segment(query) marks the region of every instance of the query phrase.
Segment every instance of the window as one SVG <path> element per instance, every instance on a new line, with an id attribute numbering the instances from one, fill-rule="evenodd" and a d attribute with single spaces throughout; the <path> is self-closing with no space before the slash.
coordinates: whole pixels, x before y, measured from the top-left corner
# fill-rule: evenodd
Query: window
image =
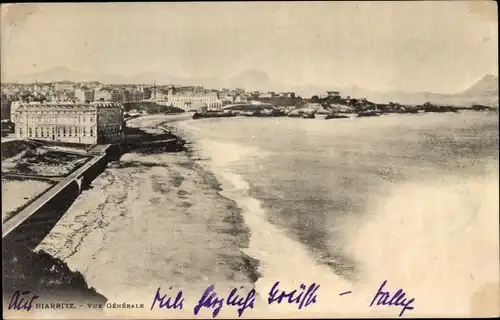
<path id="1" fill-rule="evenodd" d="M 93 136 L 93 130 L 91 127 L 90 132 L 90 136 Z"/>
<path id="2" fill-rule="evenodd" d="M 32 134 L 32 129 L 30 126 L 29 131 L 29 137 L 33 137 L 32 136 L 33 132 Z"/>

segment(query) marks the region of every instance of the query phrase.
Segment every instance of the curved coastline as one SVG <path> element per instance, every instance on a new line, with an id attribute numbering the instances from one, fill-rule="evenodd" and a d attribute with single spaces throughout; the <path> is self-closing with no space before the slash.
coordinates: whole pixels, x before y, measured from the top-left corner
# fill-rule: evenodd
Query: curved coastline
<path id="1" fill-rule="evenodd" d="M 222 185 L 210 171 L 204 169 L 196 160 L 196 155 L 188 146 L 184 151 L 172 153 L 129 152 L 111 165 L 91 183 L 91 188 L 83 191 L 48 235 L 32 254 L 54 262 L 43 269 L 51 270 L 53 265 L 64 265 L 55 269 L 52 277 L 63 279 L 75 287 L 85 284 L 80 290 L 90 290 L 87 296 L 83 293 L 71 295 L 79 301 L 92 294 L 105 303 L 139 302 L 149 305 L 157 287 L 171 285 L 182 287 L 190 303 L 210 284 L 215 284 L 221 294 L 234 288 L 245 287 L 242 291 L 251 290 L 258 278 L 258 261 L 245 252 L 249 242 L 249 231 L 243 220 L 241 210 L 233 200 L 223 195 Z M 155 116 L 154 122 L 170 123 L 183 120 Z M 120 310 L 104 310 L 103 316 L 121 316 Z M 137 263 L 129 261 L 130 252 L 135 252 Z M 130 276 L 138 279 L 136 284 L 130 282 Z M 28 262 L 28 270 L 38 264 Z M 149 284 L 144 282 L 145 276 L 150 278 Z M 113 270 L 113 277 L 109 277 L 109 270 Z M 73 273 L 74 277 L 69 279 L 68 272 Z M 11 271 L 20 269 L 14 265 Z M 43 283 L 52 282 L 44 278 Z M 134 241 L 141 236 L 142 241 Z"/>
<path id="2" fill-rule="evenodd" d="M 322 287 L 322 296 L 333 297 L 339 294 L 334 291 L 352 287 L 360 295 L 351 300 L 347 297 L 343 299 L 342 305 L 349 312 L 356 311 L 365 299 L 369 299 L 370 286 L 377 286 L 378 277 L 365 275 L 358 283 L 354 283 L 333 274 L 330 269 L 318 263 L 306 248 L 298 243 L 274 225 L 266 223 L 267 210 L 258 199 L 252 197 L 247 181 L 225 165 L 217 163 L 214 170 L 210 170 L 222 184 L 222 194 L 234 200 L 244 212 L 245 224 L 249 226 L 251 234 L 249 248 L 245 250 L 250 256 L 260 261 L 259 270 L 261 276 L 255 284 L 257 292 L 264 296 L 271 286 L 273 281 L 292 284 L 297 281 L 317 280 L 321 283 L 333 287 L 329 294 L 324 291 L 331 289 Z M 397 245 L 391 241 L 382 242 L 385 239 L 378 239 L 377 233 L 370 221 L 363 221 L 360 216 L 357 221 L 353 216 L 353 225 L 347 224 L 353 234 L 348 238 L 355 244 L 349 246 L 349 250 L 354 249 L 355 258 L 365 258 L 360 261 L 362 271 L 370 266 L 382 280 L 385 277 L 392 277 L 396 280 L 404 281 L 404 272 L 395 272 L 395 275 L 391 276 L 378 273 L 377 264 L 381 260 L 363 244 L 367 236 L 372 241 L 379 241 L 385 245 Z M 381 192 L 378 200 L 370 199 L 370 203 L 366 204 L 373 210 L 374 217 L 378 228 L 390 228 L 383 224 L 383 219 L 391 219 L 391 214 L 406 219 L 410 219 L 405 211 L 399 212 L 396 207 L 388 212 L 381 209 L 386 203 L 399 206 L 409 191 L 422 190 L 422 194 L 417 195 L 434 199 L 432 183 L 437 182 L 432 180 L 415 183 L 404 183 L 400 185 L 406 188 L 403 193 L 388 187 Z M 209 143 L 206 147 L 205 153 L 196 154 L 198 160 L 210 159 L 210 154 L 216 155 L 221 153 L 221 158 L 228 157 L 235 161 L 233 152 L 222 152 L 237 147 L 231 145 L 233 139 L 225 139 L 221 142 L 217 142 L 218 135 L 214 135 L 204 132 L 203 125 L 198 128 L 194 125 L 188 131 L 193 130 L 192 135 L 203 139 L 196 141 L 199 145 Z M 428 122 L 421 122 L 426 128 L 431 128 L 445 119 L 450 127 L 455 118 L 463 124 L 456 114 L 432 116 Z M 431 140 L 436 135 L 430 134 L 423 141 L 421 136 L 411 136 L 418 139 L 424 146 L 435 145 L 432 151 L 436 153 L 446 153 L 447 150 L 439 150 L 445 142 Z M 429 169 L 428 174 L 432 177 L 435 170 L 443 169 L 444 173 L 448 172 L 451 163 L 442 163 L 438 160 L 434 171 Z M 392 123 L 395 128 L 402 129 L 402 125 L 396 125 L 394 117 L 382 119 L 365 119 L 361 121 L 381 121 L 386 124 Z M 456 197 L 454 189 L 448 190 L 448 185 L 443 185 L 438 194 L 451 197 Z M 422 201 L 427 204 L 423 213 L 427 220 L 433 209 L 432 205 L 433 201 L 428 202 Z M 451 150 L 462 149 L 467 143 L 457 139 L 457 145 L 447 146 Z M 401 231 L 397 236 L 404 240 L 405 229 L 396 224 Z M 435 307 L 434 312 L 441 312 L 439 308 L 444 308 L 448 305 L 444 303 Z M 450 243 L 446 242 L 428 254 L 432 254 Z M 419 292 L 424 288 L 415 283 L 412 288 Z M 443 223 L 452 216 L 441 217 L 438 223 Z M 460 176 L 459 181 L 465 181 L 469 192 L 469 181 Z M 358 236 L 358 230 L 369 230 L 362 236 Z M 457 209 L 466 203 L 468 199 L 462 199 L 465 203 L 459 202 Z M 446 268 L 446 261 L 441 261 L 440 268 Z M 404 114 L 404 119 L 417 119 Z M 419 270 L 425 266 L 417 265 L 414 270 Z M 226 129 L 232 125 L 221 126 L 220 130 Z M 421 243 L 433 242 L 432 237 Z M 188 140 L 193 141 L 193 137 L 183 135 Z M 328 306 L 318 306 L 318 308 L 328 310 Z M 413 241 L 411 245 L 418 245 L 419 241 Z M 241 157 L 247 159 L 248 154 L 244 153 Z M 389 177 L 389 182 L 393 183 L 394 177 Z M 456 133 L 460 133 L 463 129 L 455 129 Z M 277 313 L 283 317 L 283 309 Z M 237 125 L 233 128 L 237 130 L 241 127 Z M 455 312 L 463 312 L 458 307 Z M 218 130 L 217 124 L 212 130 Z M 431 156 L 428 161 L 435 161 Z M 210 120 L 216 123 L 221 120 Z M 210 166 L 212 161 L 205 162 Z M 224 159 L 216 159 L 216 161 L 224 161 Z M 376 214 L 381 216 L 376 220 Z M 192 124 L 200 120 L 193 120 Z M 421 210 L 420 206 L 414 210 Z M 412 231 L 413 226 L 408 226 Z M 470 189 L 474 190 L 474 184 Z M 466 129 L 473 131 L 477 129 Z M 212 138 L 214 143 L 210 144 Z"/>
<path id="3" fill-rule="evenodd" d="M 332 271 L 332 265 L 335 261 L 318 261 L 322 260 L 310 252 L 308 248 L 289 236 L 286 231 L 268 221 L 266 209 L 263 203 L 252 195 L 251 187 L 244 177 L 237 173 L 226 165 L 226 157 L 221 154 L 230 146 L 225 142 L 204 139 L 193 144 L 209 144 L 202 150 L 191 151 L 194 159 L 202 161 L 204 169 L 208 171 L 217 178 L 221 186 L 220 195 L 233 200 L 242 211 L 245 225 L 249 227 L 250 237 L 249 246 L 242 249 L 246 255 L 257 261 L 256 270 L 259 277 L 254 284 L 257 295 L 261 297 L 266 297 L 275 282 L 280 282 L 283 287 L 291 290 L 297 286 L 297 282 L 313 283 L 319 280 L 324 284 L 329 283 L 335 286 L 321 289 L 323 296 L 336 296 L 335 285 L 347 288 L 353 279 L 346 274 L 342 276 Z M 270 312 L 280 317 L 286 314 L 292 314 L 293 305 L 267 305 L 267 299 L 257 302 L 260 308 L 251 314 L 260 314 L 268 318 Z M 240 159 L 249 156 L 254 156 L 257 150 L 235 145 L 231 146 L 239 154 L 230 156 L 229 162 L 237 163 Z M 183 127 L 183 123 L 174 125 L 183 139 L 190 141 L 197 140 L 195 134 Z M 311 315 L 319 310 L 328 310 L 330 304 L 321 304 L 310 310 Z M 259 157 L 264 155 L 259 151 Z M 211 159 L 211 155 L 218 159 Z M 191 146 L 191 150 L 196 149 Z"/>
<path id="4" fill-rule="evenodd" d="M 265 296 L 273 281 L 280 281 L 292 283 L 298 279 L 320 279 L 334 287 L 330 293 L 321 293 L 325 296 L 335 296 L 337 289 L 349 288 L 349 283 L 331 273 L 329 269 L 318 264 L 307 251 L 272 225 L 266 222 L 264 209 L 257 199 L 251 197 L 248 185 L 242 177 L 228 171 L 211 169 L 207 154 L 195 149 L 196 140 L 181 129 L 182 123 L 201 120 L 181 119 L 168 119 L 161 124 L 174 128 L 174 134 L 188 142 L 183 152 L 167 154 L 127 154 L 114 166 L 108 169 L 92 183 L 92 188 L 83 193 L 58 225 L 52 234 L 40 247 L 41 256 L 51 255 L 54 260 L 61 261 L 77 278 L 71 283 L 80 285 L 83 278 L 84 288 L 111 302 L 120 302 L 121 296 L 119 289 L 136 289 L 140 286 L 139 282 L 126 283 L 125 269 L 118 269 L 127 262 L 126 252 L 136 252 L 139 260 L 150 257 L 141 252 L 140 244 L 128 243 L 127 250 L 123 250 L 122 241 L 141 236 L 142 232 L 151 232 L 157 236 L 143 241 L 173 242 L 151 253 L 166 271 L 130 262 L 130 266 L 123 267 L 148 269 L 143 273 L 134 273 L 135 277 L 158 276 L 152 285 L 169 284 L 194 286 L 188 290 L 197 297 L 202 293 L 204 284 L 211 283 L 226 289 L 244 284 L 256 289 L 258 295 Z M 106 275 L 98 274 L 117 267 L 116 276 L 125 278 L 106 282 Z M 140 221 L 152 214 L 159 215 L 152 218 L 158 226 L 149 223 L 137 226 Z M 201 263 L 195 257 L 196 253 L 207 254 L 208 263 Z M 168 251 L 193 250 L 179 258 Z M 154 292 L 149 287 L 140 291 L 149 299 Z M 106 269 L 97 265 L 101 260 L 110 265 Z M 208 235 L 190 237 L 191 232 L 204 233 Z M 195 214 L 203 216 L 190 226 Z M 282 305 L 276 312 L 282 317 L 284 309 Z M 144 192 L 150 190 L 155 194 L 145 197 Z M 301 261 L 300 266 L 294 266 L 295 261 Z M 179 281 L 186 273 L 185 282 Z M 304 269 L 312 275 L 303 275 Z M 202 212 L 205 207 L 210 207 L 207 212 Z M 170 212 L 158 212 L 163 208 Z M 267 303 L 259 303 L 259 308 Z M 203 241 L 211 242 L 207 246 Z"/>
<path id="5" fill-rule="evenodd" d="M 185 291 L 199 296 L 204 290 L 201 286 L 210 282 L 217 285 L 221 292 L 245 285 L 245 290 L 251 290 L 258 278 L 258 262 L 243 251 L 249 246 L 249 228 L 244 224 L 241 210 L 233 200 L 223 195 L 222 185 L 213 174 L 196 162 L 196 155 L 187 145 L 184 151 L 173 153 L 132 152 L 125 154 L 92 182 L 91 188 L 83 191 L 35 251 L 31 251 L 19 244 L 4 245 L 4 273 L 11 275 L 4 278 L 12 281 L 5 283 L 8 295 L 17 290 L 31 290 L 51 301 L 73 300 L 103 304 L 116 302 L 121 303 L 119 288 L 123 286 L 120 279 L 110 281 L 109 277 L 98 273 L 107 271 L 97 264 L 102 260 L 104 264 L 112 262 L 109 268 L 117 267 L 114 276 L 125 275 L 135 264 L 128 266 L 124 263 L 116 265 L 113 260 L 121 260 L 122 242 L 130 243 L 130 232 L 135 233 L 151 224 L 146 219 L 152 219 L 161 225 L 168 221 L 166 233 L 144 239 L 144 245 L 151 245 L 157 240 L 164 242 L 157 250 L 171 250 L 172 254 L 163 265 L 172 271 L 160 276 L 161 265 L 156 268 L 150 290 L 130 285 L 132 290 L 139 289 L 134 296 L 150 299 L 154 294 L 153 286 L 171 284 L 187 287 Z M 139 221 L 141 213 L 145 214 L 167 209 L 160 216 L 142 219 L 142 226 L 130 225 L 126 219 Z M 185 120 L 185 117 L 153 116 L 152 121 L 166 123 Z M 152 228 L 149 233 L 161 232 L 161 228 Z M 181 257 L 176 258 L 175 251 L 183 252 Z M 103 254 L 114 257 L 111 262 Z M 181 238 L 176 230 L 182 230 Z M 141 269 L 134 272 L 140 275 Z M 169 225 L 174 228 L 168 231 Z M 139 250 L 140 245 L 134 244 Z M 148 186 L 142 185 L 147 181 Z"/>
<path id="6" fill-rule="evenodd" d="M 188 135 L 183 131 L 179 131 L 179 124 L 188 121 L 194 121 L 191 119 L 175 119 L 177 120 L 165 121 L 160 124 L 176 130 L 175 135 L 185 141 L 184 152 L 190 161 L 187 165 L 205 175 L 212 183 L 212 188 L 216 191 L 219 196 L 232 203 L 232 206 L 237 213 L 227 219 L 235 226 L 231 234 L 240 239 L 239 245 L 241 250 L 241 258 L 245 267 L 243 271 L 254 286 L 260 277 L 259 268 L 260 261 L 245 253 L 244 250 L 248 249 L 251 235 L 248 225 L 244 223 L 243 210 L 236 200 L 231 197 L 227 192 L 228 185 L 217 177 L 215 173 L 205 166 L 200 165 L 196 162 L 205 160 L 203 155 L 200 151 L 193 148 L 193 137 Z M 214 120 L 211 118 L 198 119 L 195 121 L 207 121 Z M 243 118 L 244 117 L 231 117 L 232 119 Z"/>

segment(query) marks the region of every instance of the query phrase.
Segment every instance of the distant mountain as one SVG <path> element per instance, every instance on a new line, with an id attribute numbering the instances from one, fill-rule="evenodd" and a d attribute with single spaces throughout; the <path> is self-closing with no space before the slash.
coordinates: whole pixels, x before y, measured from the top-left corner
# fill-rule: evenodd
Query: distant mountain
<path id="1" fill-rule="evenodd" d="M 263 88 L 270 88 L 266 90 L 271 90 L 272 82 L 270 78 L 267 73 L 262 72 L 253 70 L 246 70 L 235 76 L 231 77 L 227 80 L 227 84 L 233 87 L 246 88 L 244 89 L 252 90 L 251 88 L 255 88 L 254 90 L 263 90 Z"/>
<path id="2" fill-rule="evenodd" d="M 404 92 L 400 91 L 382 92 L 373 91 L 357 86 L 342 87 L 330 86 L 317 86 L 313 85 L 301 86 L 279 83 L 270 78 L 267 73 L 255 70 L 246 70 L 236 75 L 226 78 L 217 77 L 199 78 L 184 78 L 158 72 L 142 72 L 131 77 L 127 77 L 115 74 L 89 74 L 76 71 L 63 67 L 56 67 L 43 72 L 19 76 L 14 79 L 1 79 L 7 82 L 27 83 L 40 82 L 73 81 L 97 81 L 107 84 L 146 84 L 154 81 L 158 84 L 199 85 L 214 89 L 229 88 L 242 88 L 246 90 L 273 91 L 293 91 L 305 98 L 332 90 L 340 91 L 342 96 L 349 96 L 359 98 L 363 97 L 378 103 L 397 102 L 405 104 L 421 104 L 428 102 L 439 104 L 463 105 L 478 104 L 498 105 L 498 76 L 492 75 L 486 75 L 464 91 L 453 94 L 446 94 L 427 92 Z"/>
<path id="3" fill-rule="evenodd" d="M 462 95 L 473 96 L 495 95 L 498 96 L 498 88 L 499 84 L 498 80 L 498 76 L 492 75 L 486 75 L 473 85 L 461 93 Z"/>
<path id="4" fill-rule="evenodd" d="M 56 67 L 45 71 L 37 73 L 23 75 L 19 76 L 14 79 L 7 78 L 5 81 L 22 83 L 43 82 L 68 81 L 73 81 L 76 79 L 84 79 L 80 81 L 86 81 L 89 75 L 63 67 Z"/>
<path id="5" fill-rule="evenodd" d="M 112 74 L 105 74 L 97 75 L 85 73 L 69 69 L 65 67 L 55 67 L 48 70 L 41 72 L 31 74 L 27 74 L 16 77 L 12 79 L 8 78 L 4 80 L 7 82 L 26 83 L 43 82 L 47 82 L 70 81 L 74 82 L 83 81 L 99 81 L 105 83 L 122 83 L 126 82 L 127 78 L 120 75 Z"/>
<path id="6" fill-rule="evenodd" d="M 406 104 L 422 104 L 426 102 L 430 102 L 436 104 L 461 105 L 484 104 L 498 107 L 499 98 L 498 83 L 498 76 L 490 75 L 486 75 L 468 88 L 460 92 L 452 94 L 447 94 L 427 92 L 404 92 L 400 91 L 384 92 L 377 92 L 368 90 L 354 86 L 353 89 L 345 88 L 338 90 L 345 95 L 349 95 L 353 97 L 365 97 L 372 101 L 381 103 L 396 102 Z"/>

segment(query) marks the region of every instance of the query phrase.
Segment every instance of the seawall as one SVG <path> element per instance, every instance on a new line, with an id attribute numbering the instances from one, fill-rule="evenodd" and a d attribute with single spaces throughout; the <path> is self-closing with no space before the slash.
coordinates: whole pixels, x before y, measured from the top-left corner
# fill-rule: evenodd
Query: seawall
<path id="1" fill-rule="evenodd" d="M 131 151 L 151 153 L 155 151 L 160 152 L 171 152 L 180 151 L 184 145 L 184 140 L 176 138 L 155 141 L 142 141 L 131 144 L 98 145 L 87 152 L 94 156 L 83 165 L 55 185 L 7 221 L 3 222 L 2 235 L 3 244 L 21 242 L 33 250 L 55 225 L 72 203 L 84 189 L 88 188 L 93 180 L 105 170 L 108 162 L 119 160 L 123 153 Z M 16 151 L 7 146 L 5 156 Z M 1 149 L 5 147 L 4 142 Z"/>
<path id="2" fill-rule="evenodd" d="M 25 208 L 3 224 L 2 232 L 3 276 L 3 301 L 4 309 L 16 290 L 23 292 L 29 291 L 39 296 L 39 303 L 65 302 L 72 303 L 76 302 L 103 304 L 107 302 L 107 298 L 102 295 L 88 285 L 81 273 L 72 271 L 65 262 L 43 251 L 34 251 L 37 247 L 50 232 L 73 203 L 83 189 L 88 187 L 92 181 L 105 170 L 108 159 L 107 153 L 103 153 L 92 158 L 42 195 Z M 100 309 L 94 309 L 93 313 L 100 312 Z"/>
<path id="3" fill-rule="evenodd" d="M 84 188 L 88 187 L 92 181 L 94 179 L 105 170 L 108 158 L 106 153 L 95 156 L 86 163 L 50 189 L 13 217 L 5 222 L 2 229 L 2 239 L 4 245 L 8 244 L 21 242 L 29 248 L 34 249 L 41 240 L 46 236 Z"/>

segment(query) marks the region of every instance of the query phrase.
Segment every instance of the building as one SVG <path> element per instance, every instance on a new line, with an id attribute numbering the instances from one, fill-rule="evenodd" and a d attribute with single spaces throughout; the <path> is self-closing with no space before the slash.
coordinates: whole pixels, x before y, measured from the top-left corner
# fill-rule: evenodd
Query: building
<path id="1" fill-rule="evenodd" d="M 17 109 L 20 105 L 21 104 L 20 101 L 14 101 L 11 103 L 10 110 L 10 114 L 11 112 L 10 119 L 13 123 L 16 123 L 16 111 Z"/>
<path id="2" fill-rule="evenodd" d="M 56 91 L 73 91 L 74 89 L 74 83 L 70 82 L 59 82 L 55 83 L 54 87 Z"/>
<path id="3" fill-rule="evenodd" d="M 139 90 L 142 94 L 142 99 L 150 99 L 152 97 L 152 93 L 150 88 L 145 86 L 141 86 L 139 89 Z"/>
<path id="4" fill-rule="evenodd" d="M 189 91 L 178 92 L 174 89 L 169 89 L 167 96 L 167 101 L 171 106 L 182 109 L 185 111 L 205 109 L 210 110 L 216 110 L 222 108 L 223 104 L 222 101 L 220 101 L 216 92 L 205 92 L 197 90 Z"/>
<path id="5" fill-rule="evenodd" d="M 111 93 L 111 101 L 116 102 L 124 102 L 126 101 L 125 92 L 124 90 L 113 90 Z"/>
<path id="6" fill-rule="evenodd" d="M 111 93 L 110 101 L 125 103 L 130 102 L 138 102 L 144 99 L 144 94 L 142 91 L 134 89 L 125 89 L 119 88 L 121 89 L 113 90 Z"/>
<path id="7" fill-rule="evenodd" d="M 129 90 L 125 91 L 125 101 L 123 102 L 138 102 L 144 99 L 144 95 L 143 92 L 133 89 L 131 90 Z"/>
<path id="8" fill-rule="evenodd" d="M 1 120 L 11 120 L 11 102 L 7 97 L 6 95 L 1 95 L 1 100 L 0 98 L 1 104 Z"/>
<path id="9" fill-rule="evenodd" d="M 93 102 L 94 100 L 94 91 L 92 90 L 80 89 L 76 89 L 75 92 L 75 98 L 84 103 L 87 102 Z"/>
<path id="10" fill-rule="evenodd" d="M 327 98 L 336 98 L 340 97 L 340 93 L 337 91 L 328 91 L 326 92 L 327 94 Z"/>
<path id="11" fill-rule="evenodd" d="M 124 140 L 124 121 L 123 108 L 121 104 L 117 103 L 94 102 L 92 103 L 56 103 L 20 104 L 15 111 L 16 125 L 15 133 L 18 139 L 34 139 L 87 144 L 118 143 Z"/>
<path id="12" fill-rule="evenodd" d="M 234 97 L 234 103 L 240 103 L 247 102 L 247 98 L 243 95 L 239 95 L 239 94 Z"/>
<path id="13" fill-rule="evenodd" d="M 271 98 L 275 96 L 275 93 L 273 92 L 269 92 L 265 93 L 259 93 L 258 97 L 261 98 Z"/>
<path id="14" fill-rule="evenodd" d="M 98 89 L 94 91 L 94 101 L 112 101 L 112 96 L 110 92 L 106 90 Z"/>

